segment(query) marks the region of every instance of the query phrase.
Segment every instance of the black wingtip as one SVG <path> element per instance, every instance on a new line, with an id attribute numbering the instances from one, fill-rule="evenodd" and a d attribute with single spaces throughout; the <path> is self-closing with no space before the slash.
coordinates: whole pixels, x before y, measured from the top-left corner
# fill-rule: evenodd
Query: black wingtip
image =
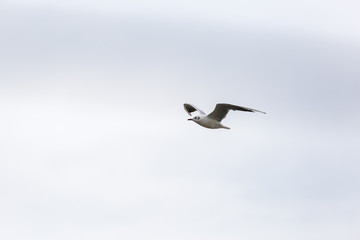
<path id="1" fill-rule="evenodd" d="M 191 112 L 189 113 L 193 112 L 197 110 L 191 105 L 187 103 L 183 104 L 185 109 L 189 112 Z"/>

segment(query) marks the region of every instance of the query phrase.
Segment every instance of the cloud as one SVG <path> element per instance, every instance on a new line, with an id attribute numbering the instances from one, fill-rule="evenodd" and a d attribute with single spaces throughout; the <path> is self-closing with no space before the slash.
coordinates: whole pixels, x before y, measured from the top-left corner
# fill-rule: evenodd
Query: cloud
<path id="1" fill-rule="evenodd" d="M 51 11 L 23 10 L 1 22 L 4 33 L 1 62 L 5 69 L 1 72 L 0 108 L 1 127 L 0 179 L 2 238 L 87 238 L 174 239 L 237 239 L 241 237 L 249 239 L 301 239 L 319 236 L 334 240 L 346 235 L 348 239 L 357 239 L 359 214 L 356 207 L 359 200 L 358 183 L 358 121 L 360 115 L 356 105 L 359 101 L 357 80 L 360 74 L 355 63 L 359 58 L 358 46 L 306 34 L 249 27 L 190 24 L 173 21 L 166 23 L 154 18 L 148 21 L 139 18 L 95 16 L 85 12 Z M 188 101 L 209 113 L 217 102 L 228 102 L 267 111 L 267 115 L 233 112 L 224 120 L 232 129 L 228 131 L 210 131 L 186 121 L 187 116 L 181 105 Z"/>

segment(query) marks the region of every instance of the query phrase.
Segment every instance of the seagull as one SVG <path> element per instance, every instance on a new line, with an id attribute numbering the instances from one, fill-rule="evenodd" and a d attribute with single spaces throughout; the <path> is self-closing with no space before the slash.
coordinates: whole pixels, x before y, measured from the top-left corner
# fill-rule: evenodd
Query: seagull
<path id="1" fill-rule="evenodd" d="M 221 122 L 226 116 L 230 109 L 231 110 L 237 110 L 251 112 L 259 112 L 265 114 L 265 112 L 254 109 L 230 104 L 222 103 L 217 104 L 215 108 L 211 113 L 207 115 L 201 110 L 195 106 L 191 104 L 185 103 L 184 106 L 185 111 L 191 116 L 193 115 L 191 114 L 195 112 L 199 113 L 197 115 L 187 120 L 192 121 L 206 128 L 215 129 L 221 128 L 230 129 L 230 128 L 222 125 Z"/>

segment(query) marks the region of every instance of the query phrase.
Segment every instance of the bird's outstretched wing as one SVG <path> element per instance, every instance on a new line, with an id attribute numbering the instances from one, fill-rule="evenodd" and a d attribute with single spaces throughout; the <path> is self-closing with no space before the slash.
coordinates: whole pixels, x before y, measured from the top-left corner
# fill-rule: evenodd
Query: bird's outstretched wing
<path id="1" fill-rule="evenodd" d="M 198 112 L 202 115 L 205 115 L 205 113 L 201 110 L 196 107 L 196 106 L 186 103 L 185 102 L 184 107 L 185 111 L 191 116 L 193 112 Z"/>
<path id="2" fill-rule="evenodd" d="M 233 105 L 229 104 L 221 103 L 219 105 L 218 103 L 212 113 L 209 114 L 208 117 L 216 120 L 220 122 L 220 121 L 224 119 L 229 111 L 230 110 L 237 110 L 251 112 L 257 112 L 264 113 L 264 114 L 266 113 L 255 109 Z"/>

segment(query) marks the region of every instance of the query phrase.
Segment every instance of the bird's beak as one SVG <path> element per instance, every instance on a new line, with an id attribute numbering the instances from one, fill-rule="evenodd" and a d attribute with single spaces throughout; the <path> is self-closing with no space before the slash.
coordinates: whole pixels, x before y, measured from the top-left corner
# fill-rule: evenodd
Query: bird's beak
<path id="1" fill-rule="evenodd" d="M 194 120 L 190 118 L 186 120 L 190 121 Z"/>

